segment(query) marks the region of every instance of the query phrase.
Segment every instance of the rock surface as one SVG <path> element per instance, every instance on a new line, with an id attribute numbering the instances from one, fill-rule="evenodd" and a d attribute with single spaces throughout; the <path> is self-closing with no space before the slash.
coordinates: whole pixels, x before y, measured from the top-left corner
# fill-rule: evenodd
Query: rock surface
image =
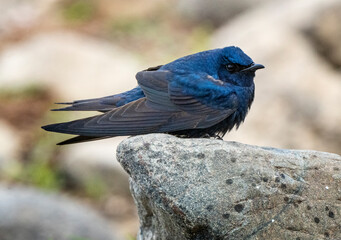
<path id="1" fill-rule="evenodd" d="M 131 189 L 137 204 L 141 224 L 138 239 L 239 239 L 295 239 L 306 240 L 327 238 L 332 239 L 341 239 L 341 157 L 335 154 L 313 151 L 287 150 L 247 145 L 240 143 L 206 139 L 181 139 L 160 133 L 129 138 L 118 146 L 117 157 L 124 169 L 129 173 L 131 181 Z"/>
<path id="2" fill-rule="evenodd" d="M 114 235 L 114 234 L 108 223 L 91 209 L 74 202 L 69 199 L 53 194 L 45 194 L 36 190 L 19 187 L 11 188 L 0 186 L 0 240 L 48 240 L 46 239 L 64 240 L 89 239 L 94 240 L 109 240 L 122 239 Z"/>
<path id="3" fill-rule="evenodd" d="M 246 12 L 238 16 L 220 29 L 213 35 L 212 48 L 230 45 L 237 45 L 253 58 L 255 62 L 265 65 L 265 69 L 256 73 L 255 83 L 256 87 L 255 100 L 245 122 L 236 133 L 227 134 L 226 139 L 258 145 L 286 148 L 313 149 L 341 154 L 341 113 L 340 109 L 341 95 L 341 73 L 334 68 L 316 50 L 315 46 L 306 31 L 310 29 L 320 15 L 325 13 L 329 9 L 339 7 L 340 0 L 304 0 L 300 1 L 290 0 L 289 1 L 271 2 L 251 11 Z"/>

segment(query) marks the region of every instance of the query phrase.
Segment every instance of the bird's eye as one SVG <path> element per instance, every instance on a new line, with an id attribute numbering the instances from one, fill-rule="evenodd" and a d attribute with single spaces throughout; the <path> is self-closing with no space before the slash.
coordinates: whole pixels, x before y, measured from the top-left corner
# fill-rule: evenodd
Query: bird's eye
<path id="1" fill-rule="evenodd" d="M 237 71 L 238 69 L 237 65 L 233 64 L 227 64 L 226 67 L 227 70 L 232 73 Z"/>

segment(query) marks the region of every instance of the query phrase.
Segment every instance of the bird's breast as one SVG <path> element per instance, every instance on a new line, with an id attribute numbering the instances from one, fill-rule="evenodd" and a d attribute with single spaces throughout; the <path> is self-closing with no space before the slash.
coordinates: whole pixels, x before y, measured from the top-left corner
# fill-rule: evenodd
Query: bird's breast
<path id="1" fill-rule="evenodd" d="M 238 92 L 237 93 L 239 104 L 237 109 L 235 113 L 236 113 L 236 118 L 239 119 L 240 122 L 244 121 L 245 118 L 252 104 L 254 97 L 254 86 L 250 86 L 252 87 L 243 88 Z"/>

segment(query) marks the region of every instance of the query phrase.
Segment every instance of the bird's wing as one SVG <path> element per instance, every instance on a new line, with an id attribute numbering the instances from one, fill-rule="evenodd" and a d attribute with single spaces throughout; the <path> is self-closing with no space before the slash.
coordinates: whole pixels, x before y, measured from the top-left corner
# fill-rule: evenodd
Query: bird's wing
<path id="1" fill-rule="evenodd" d="M 186 91 L 179 89 L 180 85 L 175 85 L 169 84 L 167 79 L 174 77 L 173 74 L 167 71 L 159 71 L 151 72 L 145 71 L 137 75 L 138 82 L 146 96 L 137 100 L 98 116 L 91 117 L 64 123 L 54 124 L 42 127 L 46 130 L 50 131 L 77 135 L 98 137 L 113 136 L 135 135 L 160 132 L 169 132 L 190 129 L 209 127 L 221 121 L 235 111 L 233 108 L 225 109 L 212 108 L 203 102 L 197 100 L 198 96 L 186 94 Z M 191 80 L 190 74 L 186 80 Z"/>
<path id="2" fill-rule="evenodd" d="M 219 112 L 225 113 L 227 114 L 233 112 L 238 108 L 239 104 L 238 98 L 234 88 L 230 85 L 205 73 L 192 73 L 190 74 L 181 74 L 175 75 L 173 81 L 169 85 L 169 93 L 171 102 L 184 111 L 190 112 L 194 114 L 204 114 L 202 113 L 212 114 Z"/>
<path id="3" fill-rule="evenodd" d="M 57 109 L 53 109 L 53 111 L 92 111 L 107 112 L 115 108 L 119 107 L 143 97 L 144 97 L 143 92 L 139 86 L 127 92 L 99 98 L 88 99 L 82 100 L 77 100 L 72 102 L 68 102 L 58 103 L 56 104 L 71 105 L 66 107 Z M 160 66 L 150 67 L 142 72 L 147 72 L 156 71 L 162 67 L 162 65 L 158 65 Z"/>
<path id="4" fill-rule="evenodd" d="M 56 104 L 60 104 L 71 105 L 66 107 L 57 109 L 53 109 L 53 111 L 92 111 L 107 112 L 113 109 L 124 105 L 128 103 L 136 100 L 144 96 L 144 95 L 140 87 L 135 88 L 126 92 L 100 98 L 87 99 L 83 100 L 77 100 L 72 102 L 58 103 Z"/>
<path id="5" fill-rule="evenodd" d="M 95 137 L 117 136 L 136 135 L 161 132 L 168 132 L 194 128 L 203 123 L 211 125 L 212 121 L 216 122 L 216 120 L 210 116 L 202 115 L 192 115 L 182 111 L 161 110 L 153 108 L 154 105 L 149 103 L 145 97 L 136 101 L 132 102 L 103 114 L 96 116 L 68 122 L 60 123 L 44 126 L 43 129 L 49 131 L 77 135 Z"/>
<path id="6" fill-rule="evenodd" d="M 142 98 L 118 108 L 116 108 L 106 113 L 96 116 L 77 120 L 68 122 L 49 125 L 43 127 L 44 130 L 50 131 L 70 134 L 88 136 L 94 136 L 98 137 L 105 136 L 120 136 L 144 134 L 154 132 L 162 125 L 166 123 L 173 113 L 172 112 L 156 110 L 146 104 L 146 98 Z"/>
<path id="7" fill-rule="evenodd" d="M 232 87 L 226 84 L 222 81 L 211 76 L 205 73 L 179 74 L 178 73 L 174 74 L 169 71 L 162 71 L 161 70 L 154 72 L 140 72 L 136 75 L 139 85 L 142 89 L 150 102 L 174 109 L 178 109 L 193 114 L 212 114 L 228 112 L 236 110 L 239 104 L 237 96 Z"/>
<path id="8" fill-rule="evenodd" d="M 209 127 L 221 121 L 232 113 L 236 111 L 239 103 L 236 95 L 230 88 L 226 87 L 222 81 L 215 79 L 211 76 L 205 73 L 180 74 L 178 73 L 175 74 L 169 71 L 160 70 L 153 72 L 140 72 L 136 75 L 139 85 L 142 89 L 147 97 L 148 101 L 158 107 L 185 112 L 188 120 L 192 122 L 191 128 L 204 128 Z M 161 128 L 169 131 L 170 126 L 173 130 L 180 125 L 179 118 L 174 118 L 174 121 L 169 121 L 167 125 Z M 224 104 L 220 103 L 224 100 Z M 180 117 L 185 118 L 185 116 Z"/>
<path id="9" fill-rule="evenodd" d="M 137 73 L 136 76 L 139 85 L 143 91 L 145 95 L 148 100 L 148 104 L 152 105 L 154 108 L 168 110 L 177 111 L 180 109 L 170 101 L 168 90 L 168 83 L 169 85 L 168 79 L 172 77 L 172 73 L 168 71 L 164 71 L 158 70 L 160 71 L 142 71 Z"/>

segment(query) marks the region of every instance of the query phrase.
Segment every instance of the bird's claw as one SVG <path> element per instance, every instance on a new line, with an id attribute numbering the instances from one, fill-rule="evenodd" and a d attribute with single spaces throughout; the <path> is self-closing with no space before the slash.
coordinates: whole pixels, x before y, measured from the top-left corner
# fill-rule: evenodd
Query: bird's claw
<path id="1" fill-rule="evenodd" d="M 211 135 L 207 133 L 203 135 L 202 138 L 212 138 L 220 140 L 223 140 L 223 138 L 216 134 L 212 135 Z"/>
<path id="2" fill-rule="evenodd" d="M 203 135 L 202 138 L 211 138 L 212 136 L 207 133 Z"/>
<path id="3" fill-rule="evenodd" d="M 213 136 L 215 139 L 222 140 L 224 139 L 220 136 L 216 134 Z"/>

